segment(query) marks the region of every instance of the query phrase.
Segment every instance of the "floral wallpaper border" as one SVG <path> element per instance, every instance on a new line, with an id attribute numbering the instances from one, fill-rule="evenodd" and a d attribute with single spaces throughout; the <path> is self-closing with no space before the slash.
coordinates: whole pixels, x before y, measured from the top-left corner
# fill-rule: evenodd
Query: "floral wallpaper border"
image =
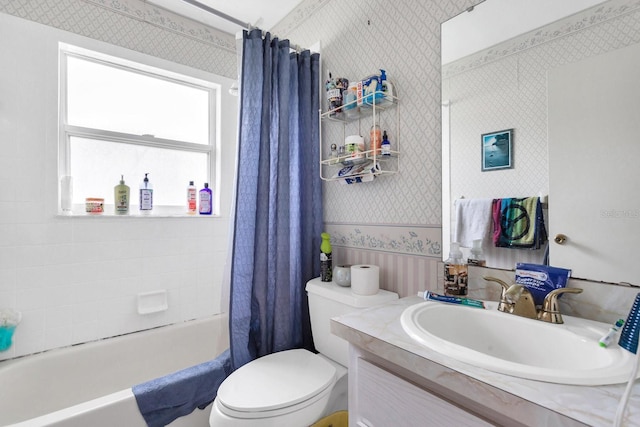
<path id="1" fill-rule="evenodd" d="M 236 50 L 235 37 L 206 25 L 189 19 L 157 6 L 152 5 L 145 1 L 137 0 L 82 0 L 84 1 L 131 17 L 178 33 L 204 42 L 212 44 L 220 48 L 235 52 Z"/>
<path id="2" fill-rule="evenodd" d="M 640 0 L 611 0 L 551 24 L 506 41 L 483 51 L 479 52 L 445 65 L 443 69 L 443 79 L 489 63 L 519 52 L 570 34 L 586 28 L 640 9 Z"/>
<path id="3" fill-rule="evenodd" d="M 271 29 L 277 34 L 284 35 L 288 34 L 321 8 L 332 0 L 303 0 L 295 9 L 286 16 Z"/>
<path id="4" fill-rule="evenodd" d="M 374 225 L 325 223 L 325 229 L 331 236 L 331 244 L 340 247 L 363 249 L 411 255 L 431 257 L 440 259 L 442 254 L 441 227 L 433 227 L 410 225 Z"/>

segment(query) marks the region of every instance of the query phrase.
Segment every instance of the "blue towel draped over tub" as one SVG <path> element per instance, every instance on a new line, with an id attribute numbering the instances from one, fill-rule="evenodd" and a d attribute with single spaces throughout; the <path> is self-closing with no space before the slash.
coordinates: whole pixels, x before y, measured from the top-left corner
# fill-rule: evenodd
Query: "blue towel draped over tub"
<path id="1" fill-rule="evenodd" d="M 230 351 L 226 350 L 215 359 L 135 386 L 132 389 L 140 411 L 149 427 L 163 427 L 180 417 L 189 414 L 196 408 L 203 409 L 215 399 L 219 387 L 223 381 L 231 372 Z"/>

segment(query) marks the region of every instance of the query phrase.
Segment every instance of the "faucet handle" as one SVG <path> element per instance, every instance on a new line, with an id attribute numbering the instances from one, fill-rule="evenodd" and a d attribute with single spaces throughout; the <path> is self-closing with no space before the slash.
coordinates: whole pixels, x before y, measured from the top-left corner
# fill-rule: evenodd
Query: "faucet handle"
<path id="1" fill-rule="evenodd" d="M 542 308 L 537 319 L 547 322 L 558 324 L 564 323 L 560 311 L 559 304 L 557 299 L 560 294 L 565 293 L 574 293 L 576 294 L 584 292 L 582 288 L 558 288 L 548 293 L 543 302 Z"/>
<path id="2" fill-rule="evenodd" d="M 510 313 L 513 308 L 513 304 L 507 301 L 505 297 L 506 291 L 509 289 L 510 285 L 500 279 L 493 277 L 488 276 L 484 276 L 483 279 L 487 281 L 494 282 L 500 284 L 502 287 L 500 302 L 498 306 L 498 310 L 504 312 Z"/>
<path id="3" fill-rule="evenodd" d="M 510 313 L 524 317 L 533 319 L 537 319 L 538 314 L 532 294 L 526 287 L 520 284 L 514 284 L 505 292 L 505 300 L 512 305 L 512 309 Z"/>

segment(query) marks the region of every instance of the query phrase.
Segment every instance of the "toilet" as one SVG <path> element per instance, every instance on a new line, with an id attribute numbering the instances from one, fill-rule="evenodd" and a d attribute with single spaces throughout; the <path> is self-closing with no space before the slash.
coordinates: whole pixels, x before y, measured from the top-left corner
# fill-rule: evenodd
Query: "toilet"
<path id="1" fill-rule="evenodd" d="M 347 409 L 347 387 L 348 343 L 330 332 L 330 318 L 398 299 L 398 294 L 381 290 L 376 295 L 362 296 L 353 294 L 350 287 L 341 287 L 332 282 L 323 282 L 317 277 L 306 284 L 313 339 L 319 355 L 302 349 L 288 350 L 267 355 L 248 363 L 232 373 L 221 385 L 213 404 L 209 421 L 211 427 L 251 427 L 310 426 L 323 417 L 337 411 Z"/>

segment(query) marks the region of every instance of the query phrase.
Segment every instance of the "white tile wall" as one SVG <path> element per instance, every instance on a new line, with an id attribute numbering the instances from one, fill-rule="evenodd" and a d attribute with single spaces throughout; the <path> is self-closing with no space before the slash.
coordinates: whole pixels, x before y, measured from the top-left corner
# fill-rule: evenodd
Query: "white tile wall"
<path id="1" fill-rule="evenodd" d="M 67 0 L 59 2 L 0 1 L 0 55 L 7 59 L 0 70 L 0 305 L 21 311 L 24 318 L 14 334 L 14 345 L 0 355 L 3 359 L 219 313 L 227 308 L 221 306 L 222 277 L 227 254 L 230 199 L 229 184 L 222 188 L 222 217 L 201 218 L 57 217 L 57 72 L 41 72 L 57 63 L 57 39 L 87 47 L 110 49 L 110 45 L 84 37 L 89 36 L 211 72 L 236 77 L 236 55 L 224 45 L 229 38 L 232 48 L 236 43 L 231 35 L 220 38 L 195 37 L 194 28 L 168 30 L 157 23 L 144 22 L 125 13 L 112 11 L 104 5 L 80 0 Z M 223 113 L 222 177 L 231 180 L 234 166 L 237 99 L 226 93 L 233 79 L 219 76 L 226 108 Z M 137 293 L 161 289 L 168 291 L 168 311 L 141 316 L 137 312 Z M 127 4 L 147 9 L 146 2 L 131 0 Z"/>

